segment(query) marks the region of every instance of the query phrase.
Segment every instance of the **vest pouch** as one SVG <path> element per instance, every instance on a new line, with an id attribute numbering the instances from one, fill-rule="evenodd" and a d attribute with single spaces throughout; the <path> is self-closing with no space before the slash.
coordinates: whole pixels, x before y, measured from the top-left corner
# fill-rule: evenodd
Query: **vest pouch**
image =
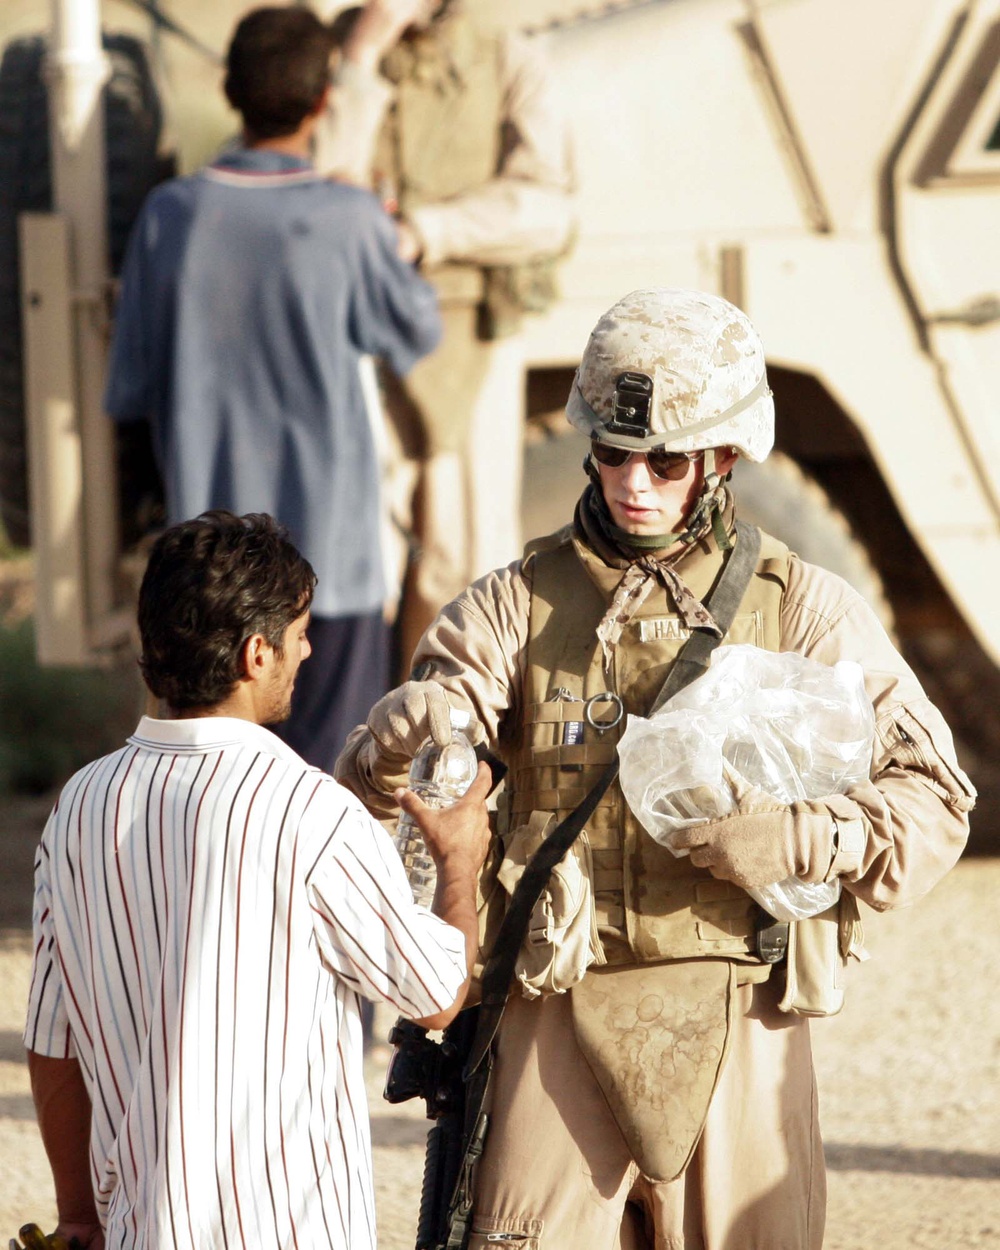
<path id="1" fill-rule="evenodd" d="M 591 854 L 586 832 L 582 832 L 552 871 L 546 887 L 535 904 L 527 932 L 518 956 L 516 974 L 526 998 L 535 998 L 542 994 L 565 992 L 580 981 L 589 965 L 606 962 L 597 932 L 592 883 Z M 557 821 L 553 812 L 533 811 L 526 823 L 515 828 L 507 838 L 504 856 L 496 876 L 507 896 L 512 895 L 529 861 Z"/>
<path id="2" fill-rule="evenodd" d="M 736 966 L 726 960 L 697 959 L 590 972 L 570 996 L 577 1041 L 603 1092 L 632 1157 L 645 1176 L 657 1182 L 671 1182 L 685 1170 L 697 1145 L 726 1056 L 733 1008 Z"/>
<path id="3" fill-rule="evenodd" d="M 778 1005 L 781 1011 L 811 1017 L 831 1016 L 840 1012 L 844 1003 L 846 964 L 852 956 L 860 961 L 868 957 L 862 946 L 863 934 L 857 902 L 853 895 L 844 890 L 838 903 L 824 912 L 790 924 L 786 964 L 786 977 L 784 993 Z"/>

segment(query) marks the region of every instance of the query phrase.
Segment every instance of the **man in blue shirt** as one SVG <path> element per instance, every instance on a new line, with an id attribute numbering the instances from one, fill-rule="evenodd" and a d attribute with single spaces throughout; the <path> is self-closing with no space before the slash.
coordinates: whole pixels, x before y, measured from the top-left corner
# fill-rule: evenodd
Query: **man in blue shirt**
<path id="1" fill-rule="evenodd" d="M 227 54 L 226 95 L 243 119 L 243 143 L 192 176 L 169 181 L 150 195 L 134 228 L 125 265 L 105 403 L 115 421 L 150 420 L 171 524 L 213 508 L 270 513 L 282 521 L 319 576 L 310 635 L 313 647 L 283 737 L 312 764 L 330 770 L 348 730 L 361 721 L 388 684 L 388 630 L 383 618 L 386 584 L 380 547 L 379 468 L 358 363 L 365 353 L 385 358 L 399 375 L 438 344 L 440 325 L 433 291 L 399 255 L 397 228 L 371 193 L 321 178 L 309 161 L 313 130 L 327 100 L 332 43 L 329 31 L 312 12 L 297 8 L 258 8 L 239 22 Z"/>

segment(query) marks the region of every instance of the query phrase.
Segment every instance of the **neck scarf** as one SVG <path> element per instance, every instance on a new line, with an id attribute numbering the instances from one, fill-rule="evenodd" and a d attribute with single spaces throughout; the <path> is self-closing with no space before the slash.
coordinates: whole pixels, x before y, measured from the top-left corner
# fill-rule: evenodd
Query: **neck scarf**
<path id="1" fill-rule="evenodd" d="M 691 544 L 708 535 L 713 529 L 713 519 L 718 513 L 727 533 L 731 531 L 733 523 L 732 501 L 724 486 L 720 488 L 721 502 L 703 512 L 689 539 L 687 531 L 663 556 L 637 550 L 626 544 L 627 536 L 614 525 L 601 490 L 590 483 L 578 502 L 574 518 L 574 532 L 610 567 L 623 569 L 623 575 L 616 588 L 609 606 L 597 629 L 606 669 L 610 668 L 612 653 L 623 632 L 658 583 L 666 589 L 683 624 L 690 629 L 706 629 L 721 637 L 723 633 L 709 611 L 684 582 L 674 567 L 690 549 Z"/>

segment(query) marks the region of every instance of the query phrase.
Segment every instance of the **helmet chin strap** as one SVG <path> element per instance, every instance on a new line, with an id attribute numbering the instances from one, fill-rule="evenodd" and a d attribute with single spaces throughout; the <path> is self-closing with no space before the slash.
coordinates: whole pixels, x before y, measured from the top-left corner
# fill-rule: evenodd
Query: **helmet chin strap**
<path id="1" fill-rule="evenodd" d="M 682 531 L 659 535 L 637 535 L 621 529 L 608 519 L 608 530 L 618 544 L 642 552 L 663 550 L 680 543 L 687 546 L 704 536 L 708 517 L 720 549 L 727 550 L 733 545 L 721 521 L 721 509 L 720 488 L 725 480 L 716 469 L 716 448 L 706 448 L 703 454 L 704 479 L 701 492 L 685 519 L 685 527 Z M 603 498 L 603 487 L 598 469 L 589 453 L 584 461 L 585 470 Z"/>
<path id="2" fill-rule="evenodd" d="M 687 545 L 693 542 L 704 533 L 706 518 L 710 518 L 721 547 L 725 551 L 731 545 L 721 526 L 715 524 L 721 504 L 719 492 L 723 479 L 716 469 L 716 448 L 706 448 L 703 454 L 704 477 L 702 489 L 686 518 L 686 529 L 678 536 L 678 540 Z"/>

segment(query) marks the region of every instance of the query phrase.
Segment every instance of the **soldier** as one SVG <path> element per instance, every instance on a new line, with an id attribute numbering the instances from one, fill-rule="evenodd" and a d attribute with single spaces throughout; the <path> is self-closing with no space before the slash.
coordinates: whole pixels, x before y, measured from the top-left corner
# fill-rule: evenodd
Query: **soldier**
<path id="1" fill-rule="evenodd" d="M 816 977 L 840 975 L 839 958 L 859 949 L 858 899 L 881 911 L 925 894 L 955 862 L 964 845 L 975 791 L 957 764 L 949 730 L 865 601 L 838 577 L 802 560 L 765 534 L 725 640 L 834 662 L 860 659 L 877 721 L 870 780 L 816 803 L 741 803 L 736 815 L 685 830 L 690 856 L 677 859 L 642 831 L 616 784 L 605 796 L 537 907 L 499 1034 L 489 1133 L 478 1179 L 471 1248 L 495 1241 L 534 1247 L 819 1250 L 825 1220 L 825 1178 L 807 1018 L 838 1009 Z M 588 477 L 571 526 L 530 546 L 520 562 L 478 580 L 443 610 L 416 649 L 414 679 L 383 699 L 350 738 L 336 770 L 376 814 L 390 815 L 392 790 L 425 733 L 444 723 L 443 702 L 470 709 L 511 769 L 499 816 L 499 882 L 508 888 L 545 831 L 576 806 L 614 754 L 622 723 L 607 725 L 616 696 L 627 713 L 647 714 L 687 635 L 719 634 L 709 593 L 740 550 L 752 551 L 755 531 L 737 528 L 728 475 L 738 455 L 760 462 L 773 446 L 773 407 L 760 340 L 746 316 L 724 300 L 695 292 L 657 289 L 633 292 L 604 314 L 592 334 L 566 406 L 570 423 L 591 436 Z M 827 917 L 794 925 L 783 965 L 758 934 L 761 916 L 746 890 L 791 877 L 843 883 L 838 942 L 812 967 L 817 935 L 839 930 Z"/>
<path id="2" fill-rule="evenodd" d="M 523 309 L 543 307 L 552 294 L 554 256 L 567 246 L 571 228 L 570 168 L 564 123 L 536 41 L 514 34 L 497 35 L 472 19 L 459 0 L 371 0 L 339 17 L 334 31 L 344 44 L 326 130 L 318 135 L 317 164 L 342 176 L 373 186 L 399 218 L 409 251 L 437 290 L 445 326 L 441 346 L 404 384 L 387 376 L 383 391 L 396 440 L 389 483 L 395 514 L 412 528 L 415 542 L 400 628 L 403 662 L 439 608 L 473 578 L 515 557 L 520 548 L 519 497 L 522 449 L 523 355 L 517 331 Z"/>

